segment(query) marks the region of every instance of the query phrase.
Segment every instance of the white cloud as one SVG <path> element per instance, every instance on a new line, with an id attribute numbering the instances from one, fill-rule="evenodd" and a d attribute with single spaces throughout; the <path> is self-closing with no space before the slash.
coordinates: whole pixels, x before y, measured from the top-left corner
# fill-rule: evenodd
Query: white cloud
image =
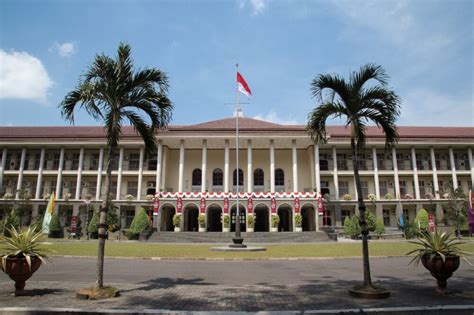
<path id="1" fill-rule="evenodd" d="M 279 116 L 278 115 L 274 110 L 271 110 L 265 115 L 260 114 L 253 117 L 252 118 L 259 120 L 261 120 L 278 124 L 287 125 L 295 125 L 302 124 L 297 121 L 297 120 L 290 116 L 288 117 L 283 118 Z"/>
<path id="2" fill-rule="evenodd" d="M 44 66 L 40 60 L 26 52 L 19 52 L 13 51 L 9 53 L 0 49 L 0 99 L 19 99 L 39 101 L 43 103 L 46 102 L 48 91 L 52 86 L 53 82 L 50 78 Z"/>
<path id="3" fill-rule="evenodd" d="M 252 14 L 254 15 L 258 15 L 262 13 L 266 9 L 268 2 L 268 0 L 240 0 L 239 3 L 239 8 L 241 9 L 245 8 L 246 5 L 249 4 L 252 10 Z"/>
<path id="4" fill-rule="evenodd" d="M 77 52 L 77 48 L 75 43 L 73 42 L 66 42 L 64 43 L 55 43 L 50 49 L 50 51 L 54 51 L 58 53 L 61 57 L 65 58 L 69 58 Z"/>

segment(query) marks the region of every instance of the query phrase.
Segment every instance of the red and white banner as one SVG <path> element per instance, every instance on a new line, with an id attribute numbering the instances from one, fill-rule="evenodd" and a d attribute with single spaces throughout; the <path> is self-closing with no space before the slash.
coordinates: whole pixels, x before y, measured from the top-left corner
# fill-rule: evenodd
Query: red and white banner
<path id="1" fill-rule="evenodd" d="M 239 93 L 240 92 L 244 94 L 248 97 L 249 97 L 253 94 L 252 93 L 248 85 L 242 75 L 238 72 L 237 73 L 237 81 Z"/>
<path id="2" fill-rule="evenodd" d="M 202 196 L 200 203 L 200 212 L 201 214 L 205 214 L 206 210 L 206 199 L 203 197 Z"/>
<path id="3" fill-rule="evenodd" d="M 271 213 L 274 214 L 276 213 L 276 200 L 273 196 L 270 200 L 271 209 Z"/>
<path id="4" fill-rule="evenodd" d="M 434 232 L 435 230 L 435 224 L 434 215 L 433 213 L 429 213 L 429 230 L 430 232 Z"/>
<path id="5" fill-rule="evenodd" d="M 71 235 L 72 233 L 76 234 L 77 230 L 77 216 L 72 216 L 71 221 Z"/>
<path id="6" fill-rule="evenodd" d="M 300 200 L 299 198 L 295 198 L 294 201 L 294 209 L 295 213 L 299 213 L 300 211 Z"/>
<path id="7" fill-rule="evenodd" d="M 317 194 L 314 192 L 277 192 L 273 193 L 267 192 L 239 192 L 239 198 L 248 198 L 250 197 L 260 199 L 268 199 L 272 197 L 281 198 L 286 198 L 290 199 L 298 197 L 299 198 L 316 198 Z M 232 199 L 236 198 L 237 194 L 233 192 L 226 193 L 222 192 L 181 192 L 183 193 L 175 192 L 158 192 L 159 197 L 164 198 L 169 198 L 173 199 L 178 197 L 195 199 L 199 199 L 203 197 L 210 199 L 214 198 L 221 199 L 226 196 Z"/>
<path id="8" fill-rule="evenodd" d="M 227 214 L 229 211 L 229 200 L 226 196 L 223 201 L 223 209 L 225 214 Z"/>
<path id="9" fill-rule="evenodd" d="M 321 215 L 323 214 L 324 210 L 324 208 L 322 198 L 320 194 L 318 194 L 318 214 Z"/>
<path id="10" fill-rule="evenodd" d="M 253 213 L 253 200 L 250 196 L 248 199 L 247 206 L 248 215 L 249 214 Z"/>
<path id="11" fill-rule="evenodd" d="M 159 193 L 155 193 L 154 203 L 153 210 L 153 215 L 157 216 L 158 215 L 159 203 Z"/>
<path id="12" fill-rule="evenodd" d="M 178 197 L 176 203 L 176 208 L 177 214 L 181 214 L 183 205 L 182 200 L 182 198 L 180 197 Z"/>

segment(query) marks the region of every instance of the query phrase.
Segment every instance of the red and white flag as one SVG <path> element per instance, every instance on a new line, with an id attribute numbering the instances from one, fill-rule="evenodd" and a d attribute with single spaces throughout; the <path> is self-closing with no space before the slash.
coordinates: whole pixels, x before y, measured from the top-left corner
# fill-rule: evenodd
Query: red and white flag
<path id="1" fill-rule="evenodd" d="M 252 93 L 248 85 L 242 75 L 238 72 L 237 71 L 237 76 L 238 90 L 242 93 L 249 97 L 253 94 Z"/>

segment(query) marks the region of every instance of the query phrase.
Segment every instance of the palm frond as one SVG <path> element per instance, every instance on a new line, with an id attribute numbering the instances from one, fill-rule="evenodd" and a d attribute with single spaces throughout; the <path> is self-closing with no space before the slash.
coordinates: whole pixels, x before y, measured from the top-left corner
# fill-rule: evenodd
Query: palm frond
<path id="1" fill-rule="evenodd" d="M 357 94 L 358 94 L 364 85 L 366 83 L 371 80 L 377 80 L 381 85 L 386 85 L 389 78 L 382 66 L 371 63 L 369 63 L 360 67 L 359 71 L 353 71 L 350 77 L 351 90 Z"/>
<path id="2" fill-rule="evenodd" d="M 326 120 L 331 117 L 340 117 L 347 114 L 347 110 L 345 106 L 338 102 L 330 103 L 325 103 L 319 106 L 311 112 L 308 116 L 308 123 L 306 127 L 307 132 L 308 132 L 313 140 L 317 143 L 327 143 L 326 126 Z"/>
<path id="3" fill-rule="evenodd" d="M 140 135 L 143 140 L 145 144 L 145 150 L 147 155 L 151 154 L 156 148 L 156 139 L 154 133 L 154 128 L 148 126 L 139 115 L 133 112 L 134 111 L 124 110 L 123 113 L 126 118 L 130 121 L 130 123 Z"/>
<path id="4" fill-rule="evenodd" d="M 322 103 L 326 102 L 327 103 L 335 101 L 335 94 L 344 102 L 350 99 L 350 92 L 348 86 L 343 78 L 336 74 L 320 74 L 314 79 L 311 84 L 311 88 L 312 96 Z M 323 94 L 325 90 L 329 90 L 331 94 L 331 98 L 328 100 L 324 100 Z"/>

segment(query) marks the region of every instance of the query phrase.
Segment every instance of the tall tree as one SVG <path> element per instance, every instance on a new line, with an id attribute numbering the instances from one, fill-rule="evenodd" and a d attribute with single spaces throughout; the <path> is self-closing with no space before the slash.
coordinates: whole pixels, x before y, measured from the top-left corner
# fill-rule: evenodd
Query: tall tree
<path id="1" fill-rule="evenodd" d="M 363 287 L 373 288 L 371 279 L 367 238 L 368 232 L 365 216 L 366 207 L 364 203 L 357 161 L 359 153 L 364 147 L 366 143 L 366 130 L 368 124 L 375 124 L 385 132 L 385 145 L 387 149 L 398 142 L 398 134 L 395 123 L 400 114 L 400 99 L 393 90 L 387 87 L 388 76 L 381 66 L 373 64 L 366 64 L 358 70 L 351 73 L 348 81 L 336 74 L 320 74 L 315 77 L 311 84 L 312 95 L 319 103 L 317 107 L 309 113 L 309 120 L 307 126 L 307 130 L 316 143 L 327 143 L 326 120 L 331 117 L 344 119 L 346 126 L 350 128 L 350 135 L 353 167 L 358 198 L 359 217 L 362 235 L 364 283 Z"/>
<path id="2" fill-rule="evenodd" d="M 103 285 L 104 256 L 106 233 L 106 219 L 111 197 L 110 195 L 112 164 L 122 132 L 122 124 L 128 121 L 144 142 L 146 154 L 153 152 L 156 148 L 155 130 L 166 127 L 170 121 L 173 107 L 167 95 L 169 85 L 167 75 L 157 68 L 145 68 L 134 71 L 131 56 L 131 48 L 128 44 L 120 43 L 118 48 L 116 60 L 103 54 L 97 55 L 87 71 L 83 74 L 80 82 L 76 88 L 68 93 L 60 105 L 63 118 L 73 124 L 75 110 L 79 108 L 84 110 L 95 119 L 103 123 L 107 142 L 105 189 L 103 193 L 99 224 L 99 232 L 97 270 L 97 286 L 102 289 Z"/>

